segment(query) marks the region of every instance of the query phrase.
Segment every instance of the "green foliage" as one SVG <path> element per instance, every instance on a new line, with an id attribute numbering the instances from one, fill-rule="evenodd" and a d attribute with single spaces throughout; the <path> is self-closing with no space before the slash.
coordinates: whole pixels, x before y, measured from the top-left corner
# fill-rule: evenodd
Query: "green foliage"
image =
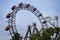
<path id="1" fill-rule="evenodd" d="M 50 37 L 52 33 L 50 29 L 50 28 L 46 29 L 41 29 L 42 33 L 41 40 L 50 40 L 52 38 Z"/>
<path id="2" fill-rule="evenodd" d="M 12 39 L 13 40 L 21 40 L 20 34 L 19 33 L 15 33 Z"/>
<path id="3" fill-rule="evenodd" d="M 41 37 L 39 32 L 37 32 L 37 33 L 31 36 L 30 40 L 40 40 Z"/>
<path id="4" fill-rule="evenodd" d="M 54 29 L 51 27 L 46 29 L 41 29 L 40 32 L 38 32 L 35 34 L 31 36 L 30 40 L 50 40 L 51 39 L 51 35 L 55 34 L 54 33 Z"/>

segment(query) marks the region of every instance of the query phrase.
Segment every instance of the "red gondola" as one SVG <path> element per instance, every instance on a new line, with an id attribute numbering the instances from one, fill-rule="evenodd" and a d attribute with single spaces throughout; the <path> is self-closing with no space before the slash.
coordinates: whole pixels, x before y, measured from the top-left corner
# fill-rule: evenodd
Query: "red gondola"
<path id="1" fill-rule="evenodd" d="M 38 17 L 42 16 L 42 14 L 39 14 Z"/>
<path id="2" fill-rule="evenodd" d="M 27 8 L 31 5 L 29 4 L 27 4 L 26 7 Z"/>
<path id="3" fill-rule="evenodd" d="M 12 10 L 14 10 L 16 8 L 15 4 L 11 9 Z"/>
<path id="4" fill-rule="evenodd" d="M 36 11 L 36 7 L 35 9 L 34 7 L 33 12 Z"/>
<path id="5" fill-rule="evenodd" d="M 47 23 L 45 22 L 47 21 L 43 21 L 43 24 Z"/>
<path id="6" fill-rule="evenodd" d="M 6 31 L 10 30 L 11 26 L 8 25 L 5 29 Z"/>
<path id="7" fill-rule="evenodd" d="M 19 5 L 20 8 L 23 4 L 22 1 Z"/>
<path id="8" fill-rule="evenodd" d="M 6 18 L 10 18 L 12 14 L 10 13 L 8 14 L 7 14 Z"/>

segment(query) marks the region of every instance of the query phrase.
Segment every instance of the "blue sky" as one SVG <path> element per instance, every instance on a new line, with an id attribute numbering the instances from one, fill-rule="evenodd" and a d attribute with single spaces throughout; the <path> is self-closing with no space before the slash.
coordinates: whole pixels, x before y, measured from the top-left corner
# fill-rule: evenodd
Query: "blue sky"
<path id="1" fill-rule="evenodd" d="M 32 5 L 38 9 L 43 15 L 44 17 L 49 16 L 55 17 L 53 16 L 58 15 L 60 18 L 60 0 L 0 0 L 0 40 L 9 40 L 9 34 L 8 36 L 9 33 L 4 30 L 7 25 L 7 19 L 5 18 L 7 14 L 11 11 L 11 7 L 14 5 L 18 6 L 19 3 L 22 2 L 25 4 L 26 3 L 28 3 Z M 40 30 L 41 27 L 39 27 L 40 25 L 39 20 L 36 18 L 37 17 L 30 12 L 26 10 L 20 10 L 17 14 L 16 21 L 18 32 L 22 34 L 23 35 L 25 31 L 26 34 L 27 26 L 27 25 L 32 24 L 34 22 L 38 23 L 37 24 L 37 26 Z"/>

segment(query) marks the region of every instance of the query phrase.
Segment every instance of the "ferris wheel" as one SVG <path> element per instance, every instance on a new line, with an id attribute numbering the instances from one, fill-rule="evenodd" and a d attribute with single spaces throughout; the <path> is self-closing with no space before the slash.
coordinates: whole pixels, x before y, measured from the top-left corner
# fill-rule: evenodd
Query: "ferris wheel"
<path id="1" fill-rule="evenodd" d="M 21 2 L 18 6 L 14 5 L 13 5 L 11 9 L 12 11 L 13 12 L 9 12 L 6 17 L 8 20 L 8 26 L 4 29 L 7 31 L 9 31 L 12 38 L 12 40 L 15 40 L 13 39 L 16 34 L 19 36 L 20 35 L 17 31 L 16 24 L 15 20 L 16 22 L 16 15 L 19 10 L 27 10 L 33 13 L 38 19 L 43 29 L 44 28 L 48 28 L 47 22 L 43 16 L 42 13 L 41 13 L 37 10 L 38 9 L 33 6 L 29 4 L 24 4 Z M 28 30 L 24 40 L 27 40 L 27 34 L 30 32 L 31 35 L 31 32 L 30 29 L 31 31 L 30 27 L 32 27 L 34 25 L 35 26 L 34 29 L 36 29 L 38 31 L 36 27 L 36 23 L 35 23 L 31 26 L 28 26 Z M 21 36 L 21 38 L 22 38 L 22 37 Z"/>

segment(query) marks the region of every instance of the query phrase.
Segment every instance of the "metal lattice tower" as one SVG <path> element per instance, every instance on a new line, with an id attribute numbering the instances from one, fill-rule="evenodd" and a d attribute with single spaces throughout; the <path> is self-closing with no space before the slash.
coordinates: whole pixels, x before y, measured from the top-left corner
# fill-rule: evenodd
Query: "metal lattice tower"
<path id="1" fill-rule="evenodd" d="M 38 31 L 39 33 L 39 31 L 36 26 L 36 23 L 32 24 L 34 25 L 28 25 L 28 29 L 24 38 L 24 40 L 27 40 L 31 38 L 31 35 L 36 34 Z M 32 28 L 33 26 L 33 30 Z"/>

